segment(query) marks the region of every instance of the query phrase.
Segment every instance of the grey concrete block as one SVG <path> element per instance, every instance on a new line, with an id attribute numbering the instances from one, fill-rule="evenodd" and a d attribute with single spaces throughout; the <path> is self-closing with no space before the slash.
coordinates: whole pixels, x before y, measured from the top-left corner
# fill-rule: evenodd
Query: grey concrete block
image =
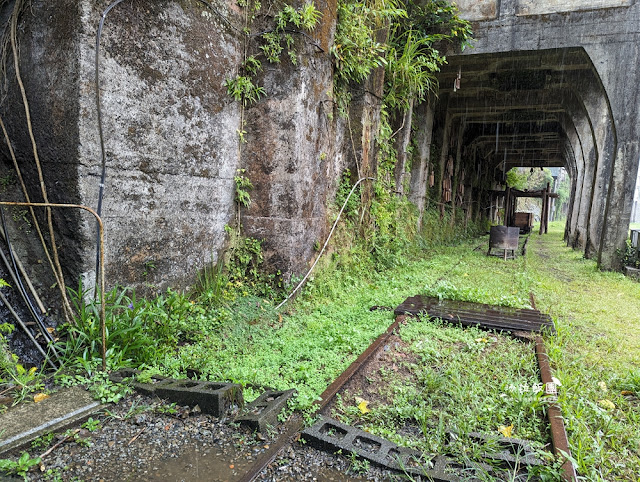
<path id="1" fill-rule="evenodd" d="M 475 432 L 468 434 L 472 440 L 483 442 L 492 441 L 498 445 L 499 451 L 483 454 L 484 458 L 489 461 L 496 462 L 501 466 L 513 469 L 525 466 L 534 466 L 543 465 L 542 461 L 536 456 L 530 441 L 515 438 L 497 437 Z"/>
<path id="2" fill-rule="evenodd" d="M 160 376 L 153 376 L 149 383 L 141 383 L 134 381 L 125 382 L 125 379 L 129 378 L 135 380 L 135 376 L 141 373 L 139 370 L 131 369 L 124 369 L 117 372 L 111 373 L 109 377 L 112 382 L 119 383 L 128 383 L 138 392 L 147 395 L 153 395 L 158 386 L 176 381 L 176 380 Z"/>
<path id="3" fill-rule="evenodd" d="M 279 414 L 284 408 L 287 402 L 296 392 L 294 389 L 283 391 L 279 391 L 267 390 L 251 403 L 244 407 L 241 414 L 234 420 L 255 430 L 264 431 L 270 426 L 275 426 L 277 423 L 277 418 Z"/>
<path id="4" fill-rule="evenodd" d="M 346 454 L 353 454 L 384 467 L 402 472 L 409 475 L 421 476 L 436 482 L 449 482 L 461 480 L 459 474 L 462 469 L 467 477 L 475 469 L 479 469 L 486 473 L 490 472 L 491 468 L 485 465 L 479 464 L 475 467 L 464 467 L 443 456 L 437 456 L 430 458 L 426 458 L 418 451 L 399 446 L 387 440 L 326 417 L 321 417 L 317 423 L 302 432 L 302 437 L 307 441 L 320 449 L 334 451 L 340 450 Z"/>
<path id="5" fill-rule="evenodd" d="M 198 405 L 203 413 L 209 414 L 219 417 L 229 410 L 233 405 L 242 406 L 243 402 L 242 388 L 239 384 L 207 382 L 188 380 L 172 380 L 171 382 L 159 384 L 154 391 L 157 396 L 179 404 L 193 406 Z"/>

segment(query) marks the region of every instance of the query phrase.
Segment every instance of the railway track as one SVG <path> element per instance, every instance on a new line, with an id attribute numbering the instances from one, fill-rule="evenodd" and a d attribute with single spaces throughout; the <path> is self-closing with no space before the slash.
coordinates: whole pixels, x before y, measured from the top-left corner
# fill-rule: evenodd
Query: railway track
<path id="1" fill-rule="evenodd" d="M 510 333 L 516 338 L 530 342 L 536 354 L 541 380 L 545 387 L 545 396 L 549 398 L 548 418 L 554 454 L 559 457 L 571 456 L 560 409 L 555 401 L 556 387 L 551 375 L 551 371 L 543 339 L 540 333 L 542 329 L 548 331 L 549 327 L 545 322 L 535 327 L 529 327 L 524 329 L 519 325 Z M 383 349 L 387 340 L 410 314 L 396 308 L 396 319 L 383 334 L 378 337 L 322 394 L 316 404 L 316 414 L 320 414 L 349 381 L 353 377 L 360 372 L 379 350 Z M 304 423 L 301 417 L 295 415 L 285 426 L 277 442 L 261 455 L 239 480 L 243 482 L 251 482 L 260 478 L 264 473 L 266 468 L 275 461 L 276 457 L 299 438 L 304 428 Z M 477 322 L 472 324 L 483 329 L 495 329 L 496 325 L 500 325 L 501 310 L 496 308 L 493 319 L 487 319 L 487 305 L 478 305 Z M 436 471 L 421 468 L 427 480 L 442 482 L 462 480 L 455 475 L 448 475 L 446 470 Z M 567 457 L 562 467 L 562 481 L 572 482 L 577 480 L 577 476 L 571 463 Z M 472 304 L 464 304 L 464 316 L 474 318 L 470 313 Z M 508 309 L 510 324 L 520 314 Z M 528 311 L 521 313 L 525 322 L 531 317 L 531 313 Z M 531 300 L 535 312 L 535 300 L 532 293 Z M 514 465 L 519 464 L 516 454 Z M 437 457 L 433 460 L 440 460 L 447 457 Z M 411 301 L 411 297 L 404 305 Z M 376 461 L 375 456 L 371 460 Z"/>

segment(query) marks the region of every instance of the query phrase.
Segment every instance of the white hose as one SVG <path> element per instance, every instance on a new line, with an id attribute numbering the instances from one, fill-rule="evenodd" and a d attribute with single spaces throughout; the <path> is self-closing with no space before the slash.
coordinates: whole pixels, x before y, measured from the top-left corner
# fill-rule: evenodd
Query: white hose
<path id="1" fill-rule="evenodd" d="M 303 285 L 315 267 L 327 246 L 330 239 L 350 198 L 359 184 L 366 180 L 375 180 L 375 178 L 367 177 L 363 177 L 356 182 L 345 200 L 339 213 L 323 246 L 311 267 L 303 278 L 293 290 L 275 309 L 276 310 L 280 309 Z"/>

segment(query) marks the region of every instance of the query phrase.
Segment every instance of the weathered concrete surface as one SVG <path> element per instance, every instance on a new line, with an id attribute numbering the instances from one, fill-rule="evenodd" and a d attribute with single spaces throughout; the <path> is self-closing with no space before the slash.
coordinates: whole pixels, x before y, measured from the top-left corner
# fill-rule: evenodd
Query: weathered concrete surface
<path id="1" fill-rule="evenodd" d="M 243 56 L 242 13 L 233 1 L 222 2 L 211 10 L 196 0 L 123 1 L 108 14 L 102 38 L 100 81 L 107 171 L 103 212 L 106 229 L 107 281 L 152 289 L 189 285 L 200 267 L 217 258 L 226 245 L 225 227 L 234 217 L 234 174 L 241 167 L 254 184 L 251 206 L 241 212 L 246 234 L 263 240 L 268 265 L 287 274 L 302 274 L 314 254 L 313 245 L 323 240 L 327 230 L 327 209 L 344 168 L 360 176 L 376 176 L 376 136 L 385 70 L 379 69 L 353 94 L 350 123 L 337 118 L 332 98 L 333 67 L 329 53 L 335 29 L 336 0 L 315 3 L 324 16 L 311 38 L 296 34 L 297 66 L 286 59 L 276 66 L 263 62 L 264 70 L 257 80 L 268 96 L 245 110 L 228 96 L 224 81 L 236 75 Z M 458 1 L 465 17 L 474 20 L 475 48 L 450 57 L 440 76 L 441 93 L 433 106 L 415 106 L 416 119 L 424 119 L 412 165 L 409 197 L 422 210 L 430 197 L 443 209 L 464 210 L 466 220 L 488 215 L 499 203 L 490 193 L 502 176 L 503 166 L 566 166 L 573 180 L 567 239 L 608 268 L 617 268 L 616 250 L 622 246 L 630 213 L 639 153 L 638 69 L 624 68 L 640 62 L 640 5 L 626 0 L 578 1 L 491 0 L 478 2 Z M 96 206 L 101 167 L 94 79 L 95 35 L 103 5 L 89 0 L 34 0 L 20 23 L 21 63 L 50 200 Z M 68 211 L 55 213 L 63 264 L 72 283 L 79 274 L 93 280 L 95 225 L 85 214 Z M 15 81 L 11 81 L 0 112 L 6 120 L 34 200 L 41 200 L 22 108 Z M 30 240 L 21 248 L 32 259 L 42 259 Z M 364 205 L 371 196 L 371 186 L 363 185 Z M 398 169 L 398 187 L 404 186 L 404 169 Z M 11 167 L 2 146 L 1 165 Z M 237 130 L 245 130 L 246 145 L 239 141 Z M 460 72 L 460 90 L 450 88 Z M 249 51 L 257 50 L 257 40 L 252 38 Z M 440 203 L 445 192 L 450 200 Z"/>
<path id="2" fill-rule="evenodd" d="M 0 415 L 0 454 L 25 444 L 44 434 L 60 430 L 80 421 L 99 410 L 102 406 L 98 401 L 93 400 L 92 396 L 85 390 L 79 387 L 72 387 L 55 393 L 48 398 L 38 403 L 24 402 Z"/>
<path id="3" fill-rule="evenodd" d="M 225 241 L 224 226 L 233 215 L 233 177 L 238 166 L 238 141 L 239 105 L 228 96 L 223 82 L 233 75 L 240 59 L 238 37 L 216 15 L 196 2 L 126 2 L 116 7 L 108 16 L 102 36 L 101 71 L 102 112 L 107 161 L 107 176 L 102 217 L 106 227 L 107 278 L 113 283 L 185 286 L 206 262 L 216 258 Z M 79 177 L 84 180 L 79 187 L 83 202 L 96 206 L 100 169 L 100 158 L 94 90 L 94 36 L 101 10 L 91 2 L 82 2 L 82 23 L 84 27 L 80 51 L 80 110 Z"/>
<path id="4" fill-rule="evenodd" d="M 322 44 L 328 44 L 333 35 L 332 31 L 319 33 L 319 47 L 302 35 L 296 36 L 297 65 L 293 65 L 288 59 L 283 59 L 280 64 L 270 65 L 265 61 L 262 81 L 268 97 L 246 110 L 246 144 L 242 145 L 242 164 L 254 186 L 251 206 L 242 215 L 245 234 L 263 240 L 265 258 L 274 270 L 278 269 L 287 274 L 303 274 L 314 253 L 314 242 L 323 242 L 327 225 L 327 205 L 335 188 L 335 181 L 339 175 L 339 167 L 336 163 L 335 125 L 331 96 L 333 82 L 331 61 Z M 323 11 L 323 23 L 336 24 L 328 4 L 319 4 Z"/>
<path id="5" fill-rule="evenodd" d="M 269 96 L 243 113 L 240 104 L 229 96 L 224 81 L 235 76 L 243 56 L 242 14 L 233 1 L 214 5 L 215 11 L 194 0 L 122 1 L 107 15 L 101 39 L 100 80 L 106 159 L 106 178 L 102 214 L 105 227 L 107 284 L 118 283 L 154 291 L 168 286 L 183 287 L 193 282 L 197 270 L 218 257 L 227 244 L 225 225 L 233 222 L 236 169 L 245 168 L 254 185 L 251 208 L 242 214 L 246 234 L 264 240 L 266 258 L 273 270 L 299 274 L 313 255 L 314 242 L 323 239 L 326 229 L 326 210 L 344 162 L 340 136 L 336 131 L 331 98 L 332 66 L 328 52 L 335 28 L 335 0 L 316 3 L 324 18 L 313 39 L 296 35 L 297 67 L 287 60 L 271 67 L 265 60 L 265 74 L 258 80 Z M 34 118 L 34 133 L 39 146 L 50 200 L 97 207 L 101 160 L 95 93 L 95 37 L 102 10 L 108 5 L 90 1 L 57 0 L 53 2 L 36 1 L 21 20 L 21 64 Z M 91 218 L 73 211 L 55 213 L 63 264 L 72 285 L 80 274 L 90 283 L 94 280 L 95 224 Z M 10 94 L 0 109 L 9 126 L 34 199 L 38 202 L 36 177 L 15 82 L 10 82 Z M 34 250 L 35 241 L 24 238 L 22 250 Z M 246 144 L 241 144 L 237 130 L 246 130 Z M 3 154 L 3 166 L 12 166 Z"/>

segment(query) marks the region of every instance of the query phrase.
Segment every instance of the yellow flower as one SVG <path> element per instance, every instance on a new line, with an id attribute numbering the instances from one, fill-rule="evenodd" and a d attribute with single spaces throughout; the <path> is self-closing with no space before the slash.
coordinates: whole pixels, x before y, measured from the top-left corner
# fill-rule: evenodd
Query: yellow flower
<path id="1" fill-rule="evenodd" d="M 363 399 L 359 397 L 356 397 L 356 401 L 358 404 L 358 408 L 363 415 L 370 412 L 371 411 L 368 407 L 369 401 Z"/>
<path id="2" fill-rule="evenodd" d="M 498 429 L 499 433 L 501 433 L 504 437 L 511 438 L 512 436 L 512 432 L 514 427 L 512 423 L 511 425 L 507 426 L 501 425 Z"/>

